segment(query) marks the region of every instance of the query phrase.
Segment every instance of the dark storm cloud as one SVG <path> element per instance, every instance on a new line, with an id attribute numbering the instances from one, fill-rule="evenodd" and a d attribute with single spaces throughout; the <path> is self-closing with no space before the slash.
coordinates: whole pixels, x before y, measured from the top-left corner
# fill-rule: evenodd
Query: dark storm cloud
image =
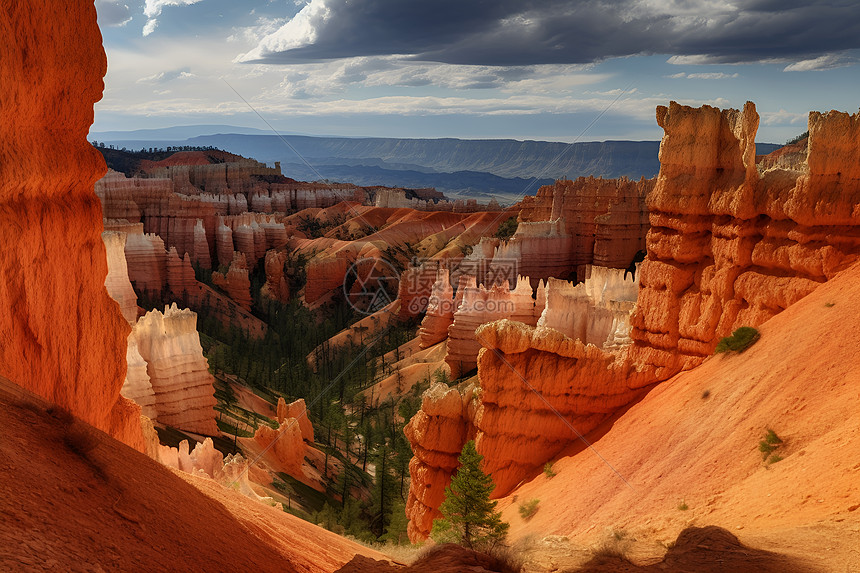
<path id="1" fill-rule="evenodd" d="M 404 54 L 418 59 L 456 64 L 517 65 L 556 63 L 588 63 L 612 57 L 646 54 L 701 56 L 700 61 L 731 63 L 775 59 L 804 59 L 860 47 L 860 8 L 852 1 L 803 2 L 788 0 L 749 0 L 731 3 L 714 0 L 622 0 L 618 1 L 496 0 L 313 0 L 314 5 L 327 9 L 327 17 L 313 20 L 313 42 L 292 49 L 278 50 L 278 32 L 266 38 L 244 59 L 272 63 L 290 63 L 357 56 Z"/>

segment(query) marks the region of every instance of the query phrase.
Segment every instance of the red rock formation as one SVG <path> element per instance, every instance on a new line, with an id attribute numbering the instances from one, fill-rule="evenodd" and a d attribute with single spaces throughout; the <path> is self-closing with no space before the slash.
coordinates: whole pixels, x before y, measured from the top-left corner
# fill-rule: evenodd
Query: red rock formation
<path id="1" fill-rule="evenodd" d="M 126 234 L 125 255 L 129 278 L 138 293 L 160 293 L 167 283 L 167 254 L 164 247 L 164 242 L 156 235 L 143 233 L 143 223 L 131 224 L 108 221 L 105 227 L 114 230 L 123 230 Z"/>
<path id="2" fill-rule="evenodd" d="M 654 192 L 648 197 L 652 228 L 648 236 L 648 257 L 642 267 L 640 302 L 632 321 L 636 360 L 658 367 L 661 380 L 683 367 L 691 367 L 712 353 L 717 340 L 743 325 L 759 325 L 805 295 L 855 257 L 860 249 L 860 207 L 858 128 L 860 115 L 810 113 L 808 151 L 805 164 L 789 170 L 778 165 L 759 172 L 755 163 L 755 137 L 759 118 L 751 102 L 741 112 L 708 107 L 694 109 L 674 103 L 657 109 L 657 118 L 665 133 L 660 153 L 661 169 Z"/>
<path id="3" fill-rule="evenodd" d="M 310 443 L 314 443 L 314 431 L 309 419 L 304 399 L 298 399 L 288 405 L 283 398 L 279 398 L 277 405 L 276 415 L 279 424 L 282 424 L 289 419 L 297 420 L 302 439 Z"/>
<path id="4" fill-rule="evenodd" d="M 340 205 L 314 214 L 319 221 L 328 221 L 332 218 L 347 215 L 349 219 L 325 237 L 314 239 L 295 239 L 290 245 L 300 253 L 314 254 L 307 267 L 306 302 L 313 303 L 343 288 L 345 276 L 352 263 L 360 258 L 375 258 L 381 261 L 377 267 L 381 274 L 389 276 L 396 271 L 386 258 L 396 260 L 396 264 L 408 268 L 415 256 L 440 262 L 460 259 L 466 246 L 477 243 L 481 236 L 494 233 L 501 220 L 498 213 L 477 213 L 468 215 L 440 212 L 419 212 L 409 209 L 395 209 L 371 208 L 347 204 Z M 407 283 L 398 287 L 408 301 L 407 309 L 401 311 L 403 317 L 415 316 L 423 310 L 434 280 L 435 266 L 432 262 L 416 270 L 408 271 L 405 277 Z M 361 237 L 353 240 L 337 240 L 334 236 L 348 235 L 360 230 Z M 380 230 L 365 236 L 369 226 Z M 419 278 L 414 289 L 410 286 L 412 277 Z"/>
<path id="5" fill-rule="evenodd" d="M 437 272 L 437 278 L 432 287 L 426 313 L 421 325 L 419 332 L 422 348 L 428 348 L 448 338 L 448 330 L 453 320 L 455 310 L 453 289 L 451 285 L 448 270 L 440 268 Z"/>
<path id="6" fill-rule="evenodd" d="M 400 312 L 400 317 L 405 319 L 418 316 L 427 310 L 428 304 L 432 295 L 431 290 L 437 279 L 437 265 L 424 263 L 418 266 L 411 266 L 402 273 L 398 287 L 398 297 L 401 301 Z"/>
<path id="7" fill-rule="evenodd" d="M 125 376 L 125 339 L 130 327 L 104 287 L 108 269 L 101 233 L 102 209 L 93 191 L 94 182 L 107 170 L 100 155 L 86 140 L 93 117 L 93 104 L 101 98 L 106 62 L 92 2 L 76 0 L 63 3 L 6 3 L 0 29 L 0 102 L 0 241 L 3 247 L 0 257 L 0 321 L 0 375 L 70 410 L 74 415 L 143 451 L 138 407 L 118 394 Z"/>
<path id="8" fill-rule="evenodd" d="M 551 186 L 541 187 L 535 197 L 525 197 L 521 204 L 520 223 L 536 223 L 535 229 L 527 225 L 519 229 L 510 248 L 515 250 L 507 256 L 517 256 L 521 266 L 515 271 L 529 276 L 534 280 L 550 277 L 565 278 L 580 266 L 590 264 L 625 269 L 637 251 L 644 249 L 648 220 L 645 198 L 654 186 L 654 180 L 632 181 L 624 177 L 617 179 L 582 177 L 573 181 L 565 180 L 557 181 Z M 549 228 L 547 222 L 562 219 L 562 228 Z M 540 237 L 559 237 L 552 246 Z M 516 242 L 523 242 L 518 248 Z"/>
<path id="9" fill-rule="evenodd" d="M 141 317 L 134 327 L 133 334 L 140 354 L 147 364 L 147 370 L 155 397 L 156 419 L 161 423 L 184 430 L 209 435 L 217 435 L 214 407 L 216 403 L 213 385 L 214 380 L 208 369 L 208 363 L 203 353 L 196 327 L 197 314 L 187 309 L 180 309 L 174 304 L 162 311 L 154 310 Z"/>
<path id="10" fill-rule="evenodd" d="M 137 340 L 133 330 L 128 339 L 128 344 L 126 357 L 127 365 L 127 375 L 121 390 L 122 395 L 138 404 L 141 409 L 141 414 L 153 420 L 157 418 L 156 399 L 147 369 L 147 363 L 141 355 L 137 345 Z"/>
<path id="11" fill-rule="evenodd" d="M 181 301 L 185 302 L 196 298 L 200 288 L 195 276 L 190 257 L 186 254 L 184 257 L 180 258 L 175 247 L 170 247 L 167 258 L 167 282 L 168 290 L 172 301 Z"/>
<path id="12" fill-rule="evenodd" d="M 411 483 L 406 508 L 410 521 L 408 528 L 409 537 L 414 541 L 426 538 L 430 531 L 433 520 L 441 516 L 438 507 L 445 498 L 444 491 L 458 465 L 458 457 L 464 443 L 475 434 L 471 421 L 474 417 L 477 403 L 474 386 L 466 385 L 462 389 L 450 388 L 443 384 L 435 384 L 423 395 L 421 408 L 405 427 L 404 432 L 412 445 L 414 456 L 410 462 Z"/>
<path id="13" fill-rule="evenodd" d="M 473 278 L 461 284 L 457 294 L 456 308 L 451 325 L 448 330 L 448 350 L 445 360 L 450 368 L 452 377 L 457 378 L 475 368 L 481 343 L 475 338 L 475 331 L 480 325 L 507 317 L 517 317 L 533 325 L 539 317 L 534 314 L 535 304 L 533 299 L 528 277 L 521 277 L 514 290 L 509 289 L 507 283 L 495 285 L 488 289 L 483 286 L 476 286 Z"/>
<path id="14" fill-rule="evenodd" d="M 312 259 L 306 267 L 307 283 L 305 290 L 305 300 L 309 303 L 315 302 L 327 294 L 343 288 L 344 279 L 352 260 L 344 256 L 331 256 Z"/>
<path id="15" fill-rule="evenodd" d="M 749 102 L 742 112 L 704 107 L 695 109 L 673 104 L 658 109 L 657 119 L 666 132 L 660 150 L 661 168 L 655 189 L 648 197 L 651 227 L 647 239 L 648 256 L 637 275 L 640 281 L 637 307 L 631 319 L 633 344 L 624 352 L 609 352 L 564 336 L 559 330 L 501 321 L 482 326 L 475 334 L 483 347 L 478 359 L 481 404 L 473 421 L 478 429 L 476 442 L 501 496 L 581 434 L 586 434 L 652 384 L 699 363 L 713 351 L 718 339 L 741 325 L 758 326 L 817 287 L 860 256 L 860 115 L 811 113 L 807 161 L 761 162 L 762 170 L 756 168 L 754 142 L 759 117 Z M 541 322 L 588 340 L 604 337 L 593 333 L 594 325 L 577 322 L 576 313 L 565 318 L 564 309 L 577 304 L 578 293 L 560 291 L 550 283 Z M 418 507 L 413 501 L 411 536 L 420 539 L 433 505 Z M 423 450 L 448 452 L 456 447 L 441 437 L 439 443 L 424 439 Z M 609 335 L 603 346 L 610 349 L 621 336 Z M 623 321 L 615 320 L 609 331 L 624 331 Z M 613 291 L 612 281 L 605 281 L 606 287 L 589 295 Z M 444 473 L 433 478 L 444 484 Z M 608 306 L 620 315 L 624 308 Z"/>
<path id="16" fill-rule="evenodd" d="M 253 439 L 260 448 L 267 453 L 277 466 L 278 471 L 282 471 L 294 477 L 303 475 L 302 466 L 304 460 L 306 448 L 300 427 L 295 418 L 288 418 L 276 429 L 264 424 L 259 426 L 255 432 Z"/>
<path id="17" fill-rule="evenodd" d="M 215 241 L 218 264 L 227 266 L 232 262 L 233 254 L 235 250 L 232 233 L 232 229 L 225 224 L 223 217 L 218 217 L 217 221 L 217 225 L 215 233 Z"/>
<path id="18" fill-rule="evenodd" d="M 288 302 L 290 297 L 289 284 L 285 275 L 284 266 L 288 258 L 286 251 L 270 250 L 266 252 L 265 262 L 266 282 L 262 289 L 262 294 L 274 300 L 284 303 Z"/>
<path id="19" fill-rule="evenodd" d="M 213 273 L 212 278 L 213 284 L 225 290 L 231 299 L 244 309 L 250 311 L 252 302 L 250 291 L 250 282 L 247 262 L 244 254 L 236 252 L 227 272 L 222 274 L 218 272 Z"/>
<path id="20" fill-rule="evenodd" d="M 194 227 L 193 244 L 192 260 L 205 269 L 212 269 L 210 249 L 202 219 L 198 219 Z"/>

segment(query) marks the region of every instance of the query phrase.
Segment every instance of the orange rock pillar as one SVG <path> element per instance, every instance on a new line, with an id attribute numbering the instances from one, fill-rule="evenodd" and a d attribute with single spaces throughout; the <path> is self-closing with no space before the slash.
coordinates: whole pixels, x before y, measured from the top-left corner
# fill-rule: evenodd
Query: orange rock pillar
<path id="1" fill-rule="evenodd" d="M 102 210 L 93 183 L 107 171 L 102 157 L 86 140 L 93 117 L 93 104 L 101 98 L 106 62 L 92 0 L 2 2 L 4 18 L 0 19 L 0 203 L 0 353 L 0 374 L 69 410 L 78 417 L 143 451 L 138 407 L 119 395 L 126 369 L 125 340 L 130 329 L 117 304 L 109 297 L 104 285 L 107 269 L 105 247 L 101 240 Z"/>

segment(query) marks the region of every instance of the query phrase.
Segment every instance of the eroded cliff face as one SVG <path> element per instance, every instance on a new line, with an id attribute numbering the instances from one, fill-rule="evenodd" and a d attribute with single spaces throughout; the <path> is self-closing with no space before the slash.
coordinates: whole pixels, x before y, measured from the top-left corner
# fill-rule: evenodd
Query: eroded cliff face
<path id="1" fill-rule="evenodd" d="M 208 369 L 208 362 L 203 354 L 196 326 L 197 314 L 187 309 L 180 309 L 174 304 L 161 311 L 154 310 L 139 319 L 133 330 L 134 341 L 129 343 L 129 353 L 133 344 L 147 365 L 146 370 L 154 397 L 154 418 L 163 424 L 206 435 L 217 435 L 214 407 L 217 403 L 214 395 L 213 378 Z M 129 379 L 129 388 L 141 388 L 141 384 L 131 385 L 134 381 Z M 142 401 L 143 395 L 135 398 Z"/>
<path id="2" fill-rule="evenodd" d="M 125 376 L 125 339 L 130 329 L 117 304 L 110 299 L 104 285 L 108 269 L 104 244 L 101 240 L 102 211 L 92 186 L 105 172 L 104 160 L 86 139 L 93 117 L 93 104 L 101 98 L 106 62 L 92 2 L 74 0 L 60 4 L 48 2 L 6 4 L 0 28 L 0 153 L 0 240 L 4 246 L 0 258 L 0 375 L 70 410 L 74 415 L 142 451 L 144 447 L 137 406 L 119 395 Z"/>
<path id="3" fill-rule="evenodd" d="M 519 258 L 521 267 L 516 271 L 536 279 L 566 278 L 580 266 L 590 264 L 615 268 L 627 268 L 637 251 L 644 249 L 646 235 L 649 225 L 646 198 L 654 187 L 654 179 L 634 181 L 626 178 L 612 179 L 581 177 L 575 180 L 560 180 L 549 186 L 540 187 L 535 197 L 524 197 L 519 218 L 520 227 L 508 246 L 509 254 L 500 251 L 499 255 Z"/>
<path id="4" fill-rule="evenodd" d="M 756 167 L 754 140 L 759 118 L 751 102 L 742 111 L 684 107 L 674 103 L 657 109 L 657 122 L 666 130 L 660 150 L 661 168 L 654 191 L 648 197 L 651 227 L 647 240 L 648 256 L 638 272 L 638 302 L 630 320 L 630 343 L 619 350 L 608 338 L 601 349 L 585 342 L 594 342 L 594 329 L 609 318 L 596 315 L 585 321 L 576 307 L 581 294 L 565 287 L 547 295 L 547 306 L 536 329 L 509 319 L 483 325 L 475 333 L 482 347 L 478 358 L 479 404 L 469 422 L 477 429 L 476 445 L 497 485 L 494 495 L 504 495 L 548 460 L 635 399 L 650 386 L 697 365 L 712 353 L 719 339 L 742 325 L 759 326 L 835 275 L 860 255 L 860 114 L 810 113 L 810 134 L 805 162 L 796 158 L 764 160 Z M 433 452 L 457 451 L 458 444 L 438 429 L 406 434 L 418 446 L 413 463 L 419 471 L 410 491 L 410 534 L 413 541 L 425 537 L 438 504 L 420 489 L 447 483 L 453 470 L 427 464 Z M 435 419 L 419 412 L 415 427 L 431 425 Z M 552 314 L 552 306 L 567 311 Z"/>
<path id="5" fill-rule="evenodd" d="M 444 500 L 444 489 L 449 485 L 453 474 L 458 466 L 458 459 L 464 443 L 474 437 L 475 431 L 473 421 L 478 401 L 474 385 L 467 384 L 460 388 L 449 388 L 443 384 L 435 384 L 423 395 L 421 408 L 403 430 L 411 444 L 414 455 L 409 465 L 411 483 L 405 511 L 410 518 L 408 529 L 409 538 L 415 541 L 425 539 L 429 534 L 434 519 L 441 517 L 438 507 Z"/>
<path id="6" fill-rule="evenodd" d="M 474 287 L 474 279 L 462 277 L 456 298 L 450 292 L 446 272 L 440 272 L 434 291 L 440 300 L 431 299 L 430 309 L 438 309 L 440 301 L 458 309 L 449 331 L 447 360 L 455 377 L 464 364 L 478 365 L 478 386 L 466 384 L 455 390 L 440 384 L 423 396 L 422 408 L 406 428 L 415 456 L 410 465 L 412 480 L 407 509 L 411 539 L 418 541 L 428 535 L 445 490 L 457 466 L 457 457 L 466 440 L 476 436 L 477 447 L 485 457 L 484 469 L 491 473 L 496 484 L 494 495 L 501 496 L 567 446 L 576 432 L 588 433 L 619 408 L 637 397 L 653 380 L 653 373 L 639 372 L 625 354 L 630 344 L 630 318 L 639 285 L 618 269 L 587 267 L 587 282 L 578 284 L 551 278 L 533 293 L 527 277 L 519 277 L 514 290 L 498 285 L 489 289 Z M 433 334 L 433 326 L 442 316 L 429 310 L 421 331 L 422 340 Z"/>
<path id="7" fill-rule="evenodd" d="M 651 228 L 648 237 L 648 257 L 643 264 L 638 309 L 633 318 L 634 360 L 657 368 L 658 378 L 665 379 L 679 369 L 693 367 L 712 353 L 717 341 L 742 325 L 757 326 L 794 303 L 855 258 L 860 248 L 860 168 L 860 116 L 835 112 L 810 114 L 808 150 L 805 163 L 756 169 L 754 140 L 760 117 L 749 101 L 742 111 L 687 107 L 674 103 L 657 109 L 657 119 L 665 133 L 660 149 L 661 169 L 654 192 L 649 197 Z"/>

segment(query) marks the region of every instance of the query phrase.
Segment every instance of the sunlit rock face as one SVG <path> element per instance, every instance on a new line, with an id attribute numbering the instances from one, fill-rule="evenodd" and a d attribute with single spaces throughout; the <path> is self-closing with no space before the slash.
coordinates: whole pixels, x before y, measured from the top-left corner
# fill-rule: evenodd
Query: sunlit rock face
<path id="1" fill-rule="evenodd" d="M 560 179 L 552 185 L 541 187 L 534 197 L 524 197 L 517 232 L 507 244 L 500 246 L 494 258 L 499 257 L 499 266 L 504 258 L 519 261 L 515 273 L 531 276 L 534 287 L 539 279 L 556 278 L 570 278 L 576 275 L 582 265 L 595 265 L 614 268 L 626 268 L 639 250 L 645 248 L 645 238 L 649 225 L 646 198 L 654 186 L 654 180 L 607 179 L 590 177 L 581 177 L 573 181 Z"/>
<path id="2" fill-rule="evenodd" d="M 106 231 L 102 233 L 102 238 L 105 245 L 108 267 L 108 272 L 105 282 L 105 286 L 111 298 L 117 302 L 125 319 L 132 325 L 137 319 L 137 296 L 129 279 L 125 256 L 126 234 L 121 232 L 113 231 Z"/>
<path id="3" fill-rule="evenodd" d="M 137 406 L 119 395 L 126 371 L 125 354 L 129 325 L 103 285 L 109 269 L 102 237 L 102 209 L 92 187 L 106 170 L 102 157 L 86 140 L 93 117 L 93 104 L 101 98 L 106 62 L 93 3 L 81 0 L 60 3 L 10 3 L 5 6 L 0 39 L 0 240 L 4 246 L 0 255 L 0 375 L 69 410 L 78 417 L 142 451 L 144 447 Z"/>
<path id="4" fill-rule="evenodd" d="M 174 304 L 161 311 L 154 310 L 141 317 L 134 327 L 133 334 L 139 354 L 147 364 L 147 372 L 154 396 L 155 419 L 160 423 L 188 431 L 208 435 L 217 435 L 214 407 L 216 403 L 214 395 L 213 378 L 208 369 L 208 362 L 204 356 L 196 327 L 197 314 L 187 309 L 180 309 Z"/>
<path id="5" fill-rule="evenodd" d="M 408 528 L 410 539 L 417 540 L 426 538 L 429 534 L 433 520 L 441 516 L 438 507 L 445 499 L 444 491 L 458 465 L 458 457 L 464 443 L 475 435 L 472 421 L 478 401 L 473 387 L 449 388 L 443 384 L 435 384 L 423 395 L 421 408 L 403 430 L 412 445 L 414 456 L 409 464 L 411 483 L 406 508 L 410 521 Z"/>
<path id="6" fill-rule="evenodd" d="M 510 289 L 507 282 L 487 288 L 482 285 L 476 286 L 474 279 L 462 280 L 455 301 L 456 307 L 448 333 L 448 351 L 445 359 L 451 371 L 451 375 L 456 378 L 468 372 L 476 367 L 478 354 L 481 345 L 475 336 L 476 329 L 482 324 L 507 317 L 515 317 L 528 324 L 534 325 L 540 313 L 535 314 L 535 305 L 528 277 L 518 277 L 515 289 Z"/>
<path id="7" fill-rule="evenodd" d="M 425 316 L 422 321 L 419 333 L 422 348 L 428 348 L 446 339 L 448 335 L 448 329 L 453 321 L 454 311 L 454 295 L 450 280 L 450 272 L 446 269 L 439 268 L 437 272 L 436 279 L 432 286 Z"/>
<path id="8" fill-rule="evenodd" d="M 482 348 L 478 357 L 479 403 L 462 423 L 475 430 L 477 448 L 497 486 L 494 495 L 504 495 L 581 435 L 586 434 L 653 385 L 699 363 L 712 353 L 718 340 L 742 325 L 758 326 L 813 290 L 859 257 L 860 242 L 860 114 L 810 113 L 808 144 L 756 161 L 754 144 L 759 118 L 751 102 L 741 111 L 703 107 L 694 109 L 673 103 L 657 109 L 657 120 L 665 132 L 660 151 L 661 169 L 654 190 L 647 196 L 650 216 L 646 259 L 634 275 L 639 287 L 632 316 L 629 309 L 632 285 L 606 271 L 591 269 L 591 281 L 577 287 L 550 279 L 537 328 L 506 319 L 481 326 L 474 333 Z M 415 488 L 433 489 L 447 483 L 453 470 L 427 463 L 433 453 L 458 451 L 457 437 L 425 429 L 422 434 L 406 433 L 417 448 L 412 463 L 423 477 L 413 482 Z M 438 506 L 435 498 L 410 489 L 410 537 L 423 540 Z M 415 427 L 428 426 L 427 412 L 416 414 Z M 591 307 L 582 303 L 587 298 L 602 301 Z"/>
<path id="9" fill-rule="evenodd" d="M 693 366 L 712 353 L 718 339 L 742 325 L 757 326 L 807 294 L 856 257 L 860 247 L 860 168 L 860 116 L 835 112 L 810 114 L 808 147 L 805 161 L 773 165 L 765 161 L 759 170 L 755 162 L 755 136 L 759 121 L 754 105 L 748 102 L 742 111 L 687 107 L 674 103 L 657 109 L 657 119 L 665 133 L 660 149 L 661 169 L 654 192 L 649 197 L 651 228 L 648 237 L 648 256 L 642 267 L 638 310 L 632 319 L 636 361 L 657 367 L 659 377 L 664 379 L 680 368 Z"/>

